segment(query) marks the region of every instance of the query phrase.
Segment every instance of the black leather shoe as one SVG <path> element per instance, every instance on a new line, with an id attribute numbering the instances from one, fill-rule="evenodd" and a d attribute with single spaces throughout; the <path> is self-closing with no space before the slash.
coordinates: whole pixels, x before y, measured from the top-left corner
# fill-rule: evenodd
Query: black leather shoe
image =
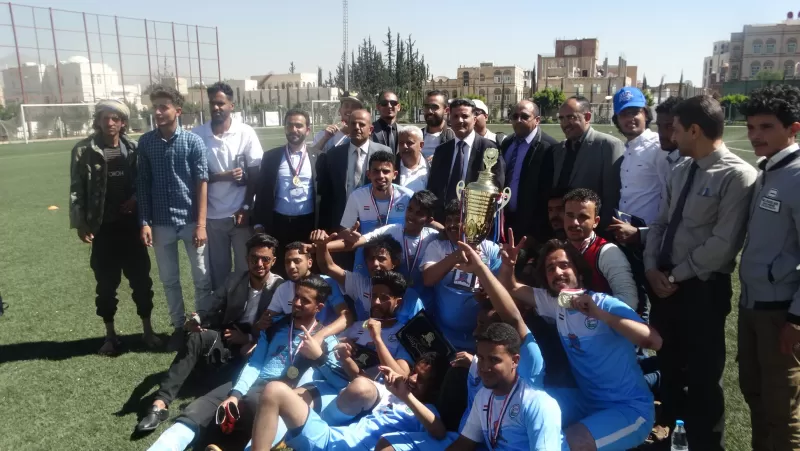
<path id="1" fill-rule="evenodd" d="M 140 421 L 136 427 L 136 432 L 150 432 L 154 430 L 159 426 L 161 422 L 166 421 L 169 417 L 169 413 L 168 409 L 160 409 L 156 406 L 151 406 L 151 408 L 145 417 Z"/>

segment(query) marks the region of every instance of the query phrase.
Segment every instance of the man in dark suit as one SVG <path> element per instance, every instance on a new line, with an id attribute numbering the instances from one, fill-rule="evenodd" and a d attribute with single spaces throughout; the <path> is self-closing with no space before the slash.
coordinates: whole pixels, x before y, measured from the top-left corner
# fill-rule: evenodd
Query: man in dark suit
<path id="1" fill-rule="evenodd" d="M 214 291 L 212 307 L 207 311 L 196 312 L 199 323 L 190 318 L 184 327 L 190 332 L 187 339 L 177 354 L 161 383 L 153 403 L 145 416 L 136 427 L 136 432 L 150 432 L 169 417 L 168 407 L 175 398 L 186 380 L 198 365 L 206 368 L 205 378 L 221 379 L 230 378 L 230 371 L 216 371 L 215 367 L 227 364 L 230 370 L 235 370 L 243 364 L 257 342 L 259 334 L 257 320 L 270 304 L 276 289 L 284 280 L 270 271 L 274 264 L 278 243 L 273 237 L 263 234 L 256 234 L 246 242 L 248 271 L 230 274 L 225 283 Z"/>
<path id="2" fill-rule="evenodd" d="M 373 130 L 369 139 L 375 142 L 389 147 L 395 156 L 397 153 L 398 133 L 397 126 L 397 116 L 401 110 L 401 106 L 395 93 L 391 91 L 385 91 L 381 93 L 377 102 L 377 106 L 380 116 L 378 120 L 373 123 Z"/>
<path id="3" fill-rule="evenodd" d="M 506 225 L 512 229 L 517 240 L 524 236 L 542 244 L 552 234 L 548 222 L 547 205 L 554 178 L 553 149 L 559 142 L 539 129 L 540 115 L 538 105 L 528 100 L 522 100 L 512 108 L 511 121 L 514 133 L 502 142 L 501 151 L 506 166 L 505 183 L 512 190 L 511 200 L 504 211 Z"/>
<path id="4" fill-rule="evenodd" d="M 316 168 L 320 151 L 306 148 L 305 140 L 309 132 L 309 114 L 301 110 L 291 109 L 285 115 L 284 121 L 287 145 L 266 151 L 262 159 L 253 214 L 251 220 L 256 232 L 268 233 L 276 238 L 282 244 L 308 240 L 311 232 L 317 228 L 319 211 L 317 203 L 319 191 L 317 187 L 317 172 Z M 275 270 L 279 274 L 285 277 L 285 269 L 283 263 L 283 249 L 276 252 Z"/>
<path id="5" fill-rule="evenodd" d="M 572 96 L 559 108 L 558 117 L 562 129 L 567 139 L 554 149 L 554 172 L 557 176 L 556 187 L 563 192 L 577 188 L 584 188 L 592 190 L 600 196 L 602 205 L 600 214 L 601 220 L 598 231 L 605 231 L 611 222 L 614 210 L 618 207 L 620 196 L 620 170 L 625 147 L 622 141 L 612 136 L 595 131 L 591 126 L 591 106 L 587 98 L 579 96 Z"/>
<path id="6" fill-rule="evenodd" d="M 317 171 L 319 175 L 318 186 L 320 195 L 319 228 L 332 232 L 340 230 L 340 222 L 349 196 L 353 190 L 367 183 L 368 165 L 369 157 L 374 153 L 380 150 L 391 152 L 390 148 L 369 139 L 373 129 L 369 112 L 363 109 L 353 111 L 350 116 L 349 130 L 350 138 L 349 142 L 336 147 L 321 155 L 318 162 Z M 308 235 L 303 240 L 308 240 Z"/>
<path id="7" fill-rule="evenodd" d="M 431 165 L 427 189 L 433 192 L 438 198 L 437 207 L 434 213 L 435 218 L 439 223 L 444 223 L 444 206 L 449 201 L 456 198 L 456 186 L 462 179 L 468 184 L 476 180 L 479 174 L 484 168 L 483 158 L 486 149 L 496 148 L 496 143 L 478 135 L 474 130 L 475 120 L 475 105 L 471 100 L 463 99 L 456 99 L 451 102 L 449 112 L 450 126 L 455 135 L 456 139 L 445 143 L 436 148 Z M 502 158 L 498 158 L 497 163 L 492 169 L 494 183 L 500 190 L 504 186 L 505 176 L 505 164 Z"/>

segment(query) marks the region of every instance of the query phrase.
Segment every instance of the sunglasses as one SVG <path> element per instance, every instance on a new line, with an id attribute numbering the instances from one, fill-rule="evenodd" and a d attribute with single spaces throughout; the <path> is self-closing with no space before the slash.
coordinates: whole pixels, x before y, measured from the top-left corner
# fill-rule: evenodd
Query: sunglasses
<path id="1" fill-rule="evenodd" d="M 395 107 L 400 103 L 396 100 L 389 100 L 383 99 L 379 101 L 379 105 L 381 106 L 385 106 L 392 105 L 390 106 Z"/>
<path id="2" fill-rule="evenodd" d="M 258 262 L 262 262 L 265 264 L 270 264 L 274 259 L 273 257 L 265 256 L 264 257 L 260 256 L 251 256 L 250 259 L 251 263 L 256 264 L 260 263 Z"/>

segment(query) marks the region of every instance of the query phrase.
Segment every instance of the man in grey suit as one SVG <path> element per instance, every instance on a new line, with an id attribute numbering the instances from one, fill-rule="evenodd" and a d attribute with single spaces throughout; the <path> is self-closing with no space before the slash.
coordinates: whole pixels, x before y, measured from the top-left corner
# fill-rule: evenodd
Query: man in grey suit
<path id="1" fill-rule="evenodd" d="M 350 142 L 333 148 L 327 152 L 320 155 L 317 165 L 317 180 L 319 192 L 321 196 L 319 220 L 319 227 L 329 232 L 338 231 L 340 222 L 349 196 L 353 190 L 368 182 L 367 178 L 369 157 L 374 153 L 381 150 L 392 152 L 387 146 L 369 140 L 373 127 L 369 111 L 361 109 L 352 112 L 350 116 L 349 128 Z"/>
<path id="2" fill-rule="evenodd" d="M 601 220 L 598 230 L 605 231 L 619 202 L 621 185 L 620 180 L 620 168 L 625 148 L 620 140 L 607 134 L 598 132 L 591 127 L 592 112 L 589 100 L 580 96 L 572 96 L 559 108 L 558 119 L 567 140 L 556 147 L 554 154 L 554 164 L 556 177 L 555 188 L 565 191 L 577 188 L 584 188 L 592 190 L 600 196 L 602 205 L 600 214 Z"/>

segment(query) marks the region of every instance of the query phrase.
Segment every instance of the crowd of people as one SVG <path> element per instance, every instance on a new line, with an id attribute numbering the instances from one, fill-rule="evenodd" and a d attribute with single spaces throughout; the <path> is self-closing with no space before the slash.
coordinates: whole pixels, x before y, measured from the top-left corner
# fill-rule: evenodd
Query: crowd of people
<path id="1" fill-rule="evenodd" d="M 295 450 L 628 450 L 647 442 L 667 447 L 676 422 L 685 424 L 691 450 L 724 450 L 724 398 L 722 375 L 726 360 L 726 316 L 731 312 L 732 278 L 739 253 L 738 380 L 751 414 L 754 451 L 800 449 L 800 199 L 800 160 L 795 136 L 800 130 L 800 89 L 780 84 L 755 91 L 741 107 L 755 154 L 762 158 L 757 170 L 724 146 L 724 109 L 713 97 L 669 98 L 651 111 L 641 90 L 626 86 L 613 95 L 614 123 L 624 141 L 593 128 L 590 101 L 580 96 L 568 98 L 557 111 L 564 141 L 544 133 L 538 105 L 525 99 L 510 108 L 511 136 L 487 129 L 488 108 L 480 100 L 448 99 L 439 90 L 426 93 L 424 128 L 396 123 L 402 106 L 393 91 L 378 96 L 376 122 L 357 92 L 342 93 L 339 120 L 309 139 L 311 120 L 307 112 L 292 108 L 284 114 L 285 145 L 264 151 L 252 127 L 232 119 L 234 92 L 225 82 L 208 87 L 211 121 L 189 131 L 178 125 L 184 98 L 174 88 L 157 86 L 150 93 L 157 128 L 134 141 L 126 133 L 130 112 L 124 103 L 108 99 L 95 106 L 94 134 L 75 145 L 71 159 L 70 220 L 81 240 L 92 245 L 91 266 L 97 281 L 96 311 L 107 328 L 101 355 L 121 352 L 114 323 L 122 274 L 129 280 L 147 347 L 164 346 L 151 327 L 153 296 L 148 247 L 153 248 L 173 330 L 166 346 L 175 357 L 136 430 L 147 434 L 169 419 L 169 409 L 192 374 L 214 389 L 190 403 L 149 449 L 180 450 L 206 442 L 211 451 L 225 434 L 239 436 L 251 450 L 268 450 L 282 443 Z M 499 149 L 499 160 L 491 169 L 494 185 L 512 190 L 508 205 L 501 214 L 499 239 L 466 245 L 457 183 L 477 181 L 487 149 Z M 194 306 L 188 315 L 180 282 L 179 242 L 183 244 L 194 284 Z"/>

